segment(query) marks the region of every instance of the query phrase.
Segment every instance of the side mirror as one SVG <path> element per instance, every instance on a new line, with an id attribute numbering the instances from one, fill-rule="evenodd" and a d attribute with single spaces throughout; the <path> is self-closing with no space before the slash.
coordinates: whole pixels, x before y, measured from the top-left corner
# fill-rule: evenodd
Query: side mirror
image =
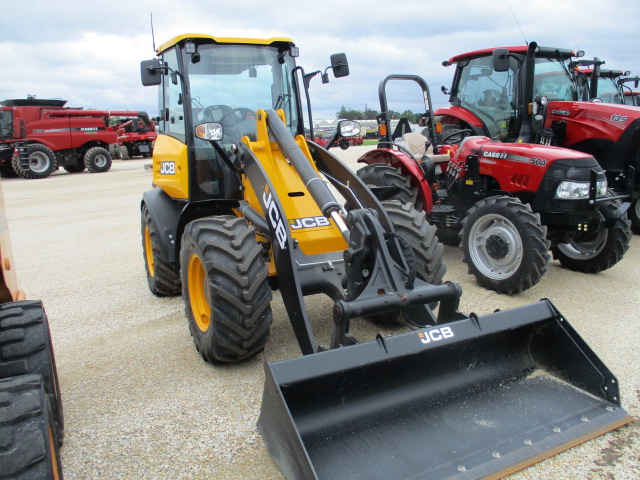
<path id="1" fill-rule="evenodd" d="M 342 53 L 332 54 L 330 58 L 331 60 L 331 66 L 335 77 L 338 78 L 350 75 L 349 74 L 349 68 L 347 59 L 346 54 Z"/>
<path id="2" fill-rule="evenodd" d="M 141 81 L 143 86 L 155 86 L 161 84 L 162 65 L 159 59 L 153 59 L 151 60 L 146 60 L 141 62 Z"/>
<path id="3" fill-rule="evenodd" d="M 504 72 L 509 70 L 509 53 L 507 49 L 494 49 L 493 52 L 493 68 L 495 72 Z"/>

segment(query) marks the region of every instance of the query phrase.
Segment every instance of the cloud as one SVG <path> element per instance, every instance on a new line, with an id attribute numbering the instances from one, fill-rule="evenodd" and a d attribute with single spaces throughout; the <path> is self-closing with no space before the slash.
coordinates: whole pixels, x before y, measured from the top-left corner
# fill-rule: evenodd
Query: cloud
<path id="1" fill-rule="evenodd" d="M 139 62 L 153 57 L 150 16 L 153 12 L 156 46 L 181 33 L 205 33 L 219 36 L 262 37 L 286 36 L 292 38 L 301 49 L 299 64 L 309 71 L 326 68 L 331 53 L 346 52 L 349 58 L 351 75 L 324 85 L 314 79 L 311 87 L 314 116 L 333 117 L 340 107 L 379 109 L 378 84 L 387 75 L 394 73 L 416 73 L 428 80 L 435 106 L 447 104 L 447 97 L 440 92 L 440 86 L 450 84 L 454 69 L 441 67 L 441 61 L 462 52 L 491 47 L 523 44 L 526 39 L 542 45 L 586 50 L 588 57 L 598 56 L 606 61 L 606 67 L 631 71 L 633 75 L 640 74 L 640 61 L 635 53 L 637 20 L 640 16 L 640 3 L 617 0 L 584 0 L 580 3 L 568 0 L 506 0 L 431 2 L 408 0 L 401 2 L 328 0 L 312 4 L 291 0 L 273 0 L 257 9 L 253 1 L 218 2 L 153 0 L 97 2 L 70 0 L 63 5 L 44 0 L 27 2 L 10 2 L 2 7 L 3 18 L 21 19 L 4 23 L 0 51 L 3 73 L 0 79 L 0 98 L 23 98 L 28 94 L 69 99 L 69 105 L 99 108 L 144 110 L 157 115 L 157 90 L 140 86 Z"/>

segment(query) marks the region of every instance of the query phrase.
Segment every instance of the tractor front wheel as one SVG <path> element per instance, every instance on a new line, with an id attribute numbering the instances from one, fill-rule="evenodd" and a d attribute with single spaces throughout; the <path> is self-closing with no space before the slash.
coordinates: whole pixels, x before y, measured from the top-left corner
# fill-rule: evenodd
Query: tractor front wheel
<path id="1" fill-rule="evenodd" d="M 572 241 L 568 243 L 559 244 L 551 249 L 554 259 L 559 260 L 562 266 L 571 270 L 587 273 L 596 273 L 608 269 L 620 261 L 629 247 L 632 234 L 630 228 L 630 223 L 627 216 L 622 214 L 611 227 L 601 229 L 594 240 L 590 242 L 580 242 Z M 613 202 L 601 207 L 613 211 L 617 208 L 618 202 Z"/>
<path id="2" fill-rule="evenodd" d="M 112 162 L 112 158 L 107 149 L 100 147 L 92 147 L 84 154 L 84 164 L 87 170 L 92 173 L 100 173 L 107 172 L 111 168 Z"/>
<path id="3" fill-rule="evenodd" d="M 198 351 L 207 362 L 237 362 L 257 354 L 264 349 L 269 335 L 272 316 L 270 303 L 272 295 L 268 280 L 268 269 L 263 256 L 263 249 L 256 241 L 255 230 L 248 225 L 245 219 L 232 216 L 219 216 L 200 219 L 191 222 L 186 226 L 182 238 L 180 259 L 183 297 L 191 334 Z"/>
<path id="4" fill-rule="evenodd" d="M 541 225 L 539 215 L 532 212 L 529 206 L 512 197 L 499 196 L 483 199 L 476 203 L 468 212 L 462 223 L 461 237 L 464 260 L 468 265 L 469 273 L 474 275 L 481 286 L 502 293 L 519 293 L 535 285 L 546 271 L 549 258 L 549 243 L 546 237 L 546 227 Z"/>

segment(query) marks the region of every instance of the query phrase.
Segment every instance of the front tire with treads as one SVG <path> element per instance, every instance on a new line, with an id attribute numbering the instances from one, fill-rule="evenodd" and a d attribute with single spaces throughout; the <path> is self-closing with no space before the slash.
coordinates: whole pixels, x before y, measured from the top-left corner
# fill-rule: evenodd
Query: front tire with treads
<path id="1" fill-rule="evenodd" d="M 469 273 L 474 275 L 478 284 L 485 288 L 508 294 L 519 293 L 535 285 L 546 272 L 549 256 L 550 243 L 546 237 L 547 227 L 541 225 L 539 214 L 533 213 L 529 205 L 521 203 L 518 199 L 506 196 L 496 196 L 483 199 L 472 206 L 463 220 L 460 235 L 462 239 L 461 246 L 465 261 L 468 265 Z"/>
<path id="2" fill-rule="evenodd" d="M 147 205 L 143 204 L 141 211 L 141 230 L 143 253 L 148 284 L 150 291 L 155 295 L 160 297 L 180 295 L 181 289 L 179 267 L 178 262 L 173 262 L 164 260 L 160 246 L 159 233 L 157 227 L 153 221 Z"/>
<path id="3" fill-rule="evenodd" d="M 256 240 L 254 229 L 248 225 L 245 219 L 227 215 L 194 220 L 186 226 L 182 238 L 180 260 L 183 297 L 190 330 L 197 349 L 207 362 L 237 362 L 252 356 L 263 350 L 268 339 L 272 317 L 270 302 L 272 295 L 268 280 L 268 269 L 263 256 L 263 249 Z"/>

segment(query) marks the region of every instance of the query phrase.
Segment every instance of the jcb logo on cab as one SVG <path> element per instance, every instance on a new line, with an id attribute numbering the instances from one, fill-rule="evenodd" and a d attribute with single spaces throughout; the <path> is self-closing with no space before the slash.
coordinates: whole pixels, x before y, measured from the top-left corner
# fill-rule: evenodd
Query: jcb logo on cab
<path id="1" fill-rule="evenodd" d="M 176 174 L 175 163 L 176 162 L 170 161 L 162 161 L 160 167 L 160 174 L 167 175 L 174 175 Z"/>

